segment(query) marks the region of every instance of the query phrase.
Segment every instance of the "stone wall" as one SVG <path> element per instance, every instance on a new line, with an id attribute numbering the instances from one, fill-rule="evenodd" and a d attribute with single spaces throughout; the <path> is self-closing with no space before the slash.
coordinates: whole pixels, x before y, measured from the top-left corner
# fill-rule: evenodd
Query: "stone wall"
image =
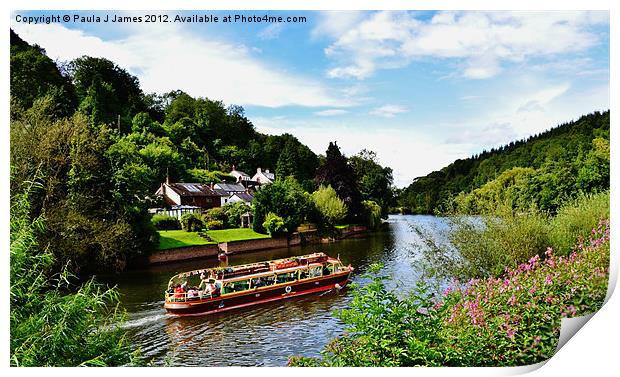
<path id="1" fill-rule="evenodd" d="M 268 238 L 264 239 L 256 239 L 252 240 L 238 241 L 223 243 L 218 244 L 219 248 L 227 254 L 232 254 L 260 250 L 280 248 L 285 248 L 289 246 L 287 238 Z"/>
<path id="2" fill-rule="evenodd" d="M 217 256 L 219 252 L 218 245 L 200 245 L 196 246 L 191 246 L 158 251 L 148 257 L 148 264 L 156 264 L 170 262 L 180 261 L 210 257 Z"/>

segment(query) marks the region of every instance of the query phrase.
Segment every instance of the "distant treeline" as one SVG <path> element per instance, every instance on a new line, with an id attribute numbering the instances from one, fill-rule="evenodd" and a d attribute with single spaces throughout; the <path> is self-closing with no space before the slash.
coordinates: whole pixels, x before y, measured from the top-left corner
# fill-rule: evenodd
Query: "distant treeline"
<path id="1" fill-rule="evenodd" d="M 589 113 L 574 122 L 566 123 L 544 132 L 471 157 L 457 160 L 439 171 L 417 178 L 407 187 L 398 192 L 398 209 L 403 212 L 420 213 L 435 213 L 439 212 L 484 213 L 493 212 L 499 206 L 508 205 L 515 209 L 527 210 L 533 208 L 553 213 L 565 201 L 574 197 L 580 192 L 588 193 L 609 189 L 609 153 L 610 111 Z"/>

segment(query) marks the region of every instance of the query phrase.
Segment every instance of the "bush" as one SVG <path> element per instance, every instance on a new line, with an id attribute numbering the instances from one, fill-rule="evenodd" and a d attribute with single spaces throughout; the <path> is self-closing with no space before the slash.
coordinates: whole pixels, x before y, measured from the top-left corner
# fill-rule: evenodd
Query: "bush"
<path id="1" fill-rule="evenodd" d="M 266 217 L 264 222 L 262 225 L 268 233 L 269 235 L 274 236 L 286 233 L 287 231 L 284 222 L 283 218 L 273 213 L 274 212 L 269 212 Z"/>
<path id="2" fill-rule="evenodd" d="M 205 225 L 208 230 L 219 230 L 224 229 L 224 222 L 220 220 L 209 220 L 211 221 L 207 221 Z"/>
<path id="3" fill-rule="evenodd" d="M 175 217 L 162 214 L 157 214 L 152 217 L 151 221 L 153 225 L 158 230 L 176 230 L 181 229 L 181 224 L 177 218 Z"/>
<path id="4" fill-rule="evenodd" d="M 333 226 L 341 222 L 346 217 L 348 209 L 343 200 L 338 197 L 335 190 L 329 185 L 326 187 L 321 185 L 318 190 L 312 193 L 310 197 L 319 214 L 324 225 Z"/>
<path id="5" fill-rule="evenodd" d="M 204 226 L 203 220 L 201 219 L 200 215 L 193 213 L 186 213 L 181 216 L 181 223 L 182 229 L 188 232 L 196 232 L 201 230 Z"/>
<path id="6" fill-rule="evenodd" d="M 226 228 L 237 228 L 241 226 L 241 215 L 247 212 L 251 212 L 251 207 L 244 202 L 235 202 L 233 203 L 229 203 L 222 207 L 225 213 L 227 218 L 226 223 Z"/>
<path id="7" fill-rule="evenodd" d="M 223 208 L 221 207 L 215 207 L 217 208 L 212 208 L 208 210 L 204 213 L 203 218 L 205 222 L 214 221 L 221 221 L 222 223 L 226 223 L 227 221 L 227 216 Z"/>

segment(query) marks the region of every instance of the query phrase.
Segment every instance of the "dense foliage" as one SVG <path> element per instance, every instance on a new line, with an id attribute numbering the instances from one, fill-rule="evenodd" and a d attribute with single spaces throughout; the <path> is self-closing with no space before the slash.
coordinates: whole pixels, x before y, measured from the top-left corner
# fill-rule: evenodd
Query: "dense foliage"
<path id="1" fill-rule="evenodd" d="M 154 226 L 158 230 L 176 230 L 181 229 L 181 225 L 179 221 L 176 217 L 160 214 L 155 214 L 151 220 Z"/>
<path id="2" fill-rule="evenodd" d="M 355 172 L 347 158 L 343 155 L 335 142 L 330 142 L 324 159 L 321 163 L 316 172 L 315 181 L 317 187 L 321 185 L 329 185 L 334 189 L 338 197 L 343 200 L 348 209 L 347 216 L 347 221 L 354 223 L 359 221 L 359 218 L 362 212 L 362 207 L 361 203 L 362 199 L 358 186 Z"/>
<path id="3" fill-rule="evenodd" d="M 381 208 L 381 217 L 387 219 L 390 206 L 394 206 L 393 182 L 392 169 L 389 167 L 382 167 L 377 161 L 377 156 L 375 152 L 364 149 L 356 155 L 350 157 L 349 162 L 355 173 L 358 188 L 359 188 L 362 200 L 375 202 Z"/>
<path id="4" fill-rule="evenodd" d="M 323 186 L 311 194 L 311 200 L 317 210 L 321 221 L 318 223 L 332 227 L 343 221 L 347 214 L 347 207 L 343 200 L 338 197 L 335 190 L 329 185 L 327 187 Z"/>
<path id="5" fill-rule="evenodd" d="M 285 179 L 280 179 L 273 183 L 263 187 L 255 194 L 253 202 L 253 230 L 264 234 L 265 230 L 263 224 L 266 220 L 267 214 L 270 212 L 282 218 L 284 223 L 282 228 L 292 231 L 303 222 L 306 220 L 312 208 L 309 196 L 297 181 L 292 176 Z"/>
<path id="6" fill-rule="evenodd" d="M 292 176 L 310 190 L 319 158 L 292 135 L 271 136 L 258 133 L 244 114 L 243 108 L 204 98 L 194 98 L 178 90 L 161 95 L 142 93 L 138 79 L 105 58 L 80 57 L 59 67 L 38 46 L 30 46 L 11 30 L 11 195 L 18 193 L 20 184 L 38 172 L 43 188 L 32 197 L 31 219 L 45 214 L 47 231 L 39 235 L 41 248 L 48 245 L 55 254 L 56 271 L 67 265 L 70 270 L 84 276 L 97 272 L 123 269 L 136 257 L 155 249 L 157 234 L 147 211 L 149 207 L 164 205 L 151 198 L 167 175 L 174 181 L 209 183 L 231 179 L 226 175 L 233 165 L 251 174 L 259 167 L 275 169 L 283 177 Z"/>
<path id="7" fill-rule="evenodd" d="M 604 301 L 609 275 L 609 221 L 603 220 L 592 231 L 587 241 L 580 239 L 568 257 L 557 257 L 549 247 L 542 258 L 536 256 L 497 278 L 473 279 L 466 284 L 449 287 L 441 298 L 434 297 L 423 287 L 402 299 L 386 288 L 383 282 L 387 277 L 378 275 L 379 266 L 371 267 L 371 282 L 362 287 L 356 287 L 350 308 L 340 311 L 338 315 L 346 326 L 346 333 L 326 346 L 321 358 L 291 357 L 289 364 L 299 366 L 511 366 L 533 364 L 551 357 L 556 347 L 562 317 L 581 316 L 598 310 Z"/>
<path id="8" fill-rule="evenodd" d="M 482 153 L 467 159 L 457 160 L 443 169 L 415 179 L 412 184 L 400 192 L 398 203 L 405 210 L 420 213 L 444 212 L 454 209 L 453 198 L 462 193 L 456 201 L 457 209 L 472 213 L 479 213 L 507 203 L 516 208 L 527 209 L 532 205 L 543 211 L 555 212 L 564 200 L 573 198 L 580 192 L 593 192 L 609 189 L 609 149 L 610 111 L 596 112 L 582 117 L 576 121 L 564 124 L 537 135 Z"/>
<path id="9" fill-rule="evenodd" d="M 122 330 L 117 326 L 124 314 L 116 308 L 119 293 L 115 290 L 108 290 L 91 280 L 80 286 L 73 286 L 73 276 L 65 269 L 60 272 L 54 272 L 54 253 L 47 249 L 41 249 L 38 244 L 38 235 L 46 230 L 43 217 L 30 220 L 30 195 L 33 191 L 31 184 L 20 195 L 15 195 L 11 206 L 10 259 L 10 350 L 12 366 L 79 366 L 124 365 L 131 361 L 131 350 Z"/>
<path id="10" fill-rule="evenodd" d="M 609 192 L 595 194 L 583 195 L 573 201 L 566 202 L 564 206 L 560 208 L 554 217 L 540 211 L 533 211 L 515 214 L 509 208 L 487 215 L 473 218 L 463 216 L 449 218 L 452 224 L 448 236 L 451 245 L 438 245 L 433 236 L 418 228 L 414 229 L 425 243 L 425 247 L 422 251 L 431 273 L 463 279 L 499 276 L 507 268 L 515 268 L 535 255 L 543 257 L 547 247 L 552 247 L 557 255 L 566 256 L 571 252 L 576 239 L 586 237 L 601 218 L 608 218 L 610 211 Z"/>

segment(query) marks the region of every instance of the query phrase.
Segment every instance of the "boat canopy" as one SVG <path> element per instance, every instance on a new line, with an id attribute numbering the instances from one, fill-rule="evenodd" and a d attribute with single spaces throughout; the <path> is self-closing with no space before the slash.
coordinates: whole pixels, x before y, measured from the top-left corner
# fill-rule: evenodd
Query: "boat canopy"
<path id="1" fill-rule="evenodd" d="M 276 273 L 283 273 L 295 271 L 301 267 L 307 267 L 322 266 L 325 262 L 340 263 L 339 259 L 330 258 L 325 253 L 319 252 L 312 254 L 281 259 L 227 267 L 217 267 L 205 269 L 194 270 L 177 274 L 172 277 L 169 282 L 168 287 L 186 282 L 204 274 L 208 277 L 212 277 L 221 281 L 228 281 L 242 279 L 250 275 L 255 276 L 267 276 Z"/>

